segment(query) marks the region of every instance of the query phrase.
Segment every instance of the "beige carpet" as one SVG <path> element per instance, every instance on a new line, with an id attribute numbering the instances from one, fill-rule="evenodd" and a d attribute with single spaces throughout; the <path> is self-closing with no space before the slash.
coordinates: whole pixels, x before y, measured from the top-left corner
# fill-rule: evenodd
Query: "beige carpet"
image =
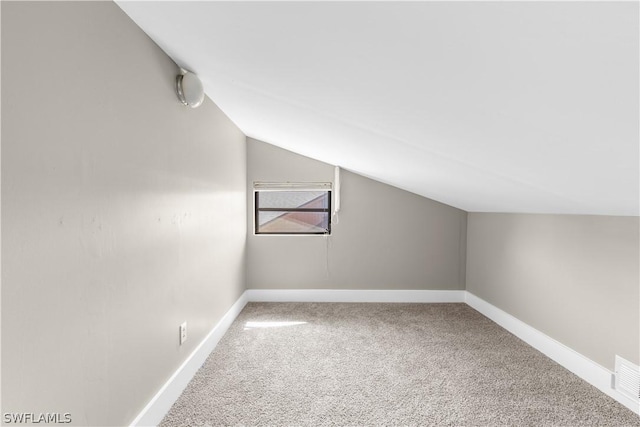
<path id="1" fill-rule="evenodd" d="M 493 426 L 510 425 L 533 426 L 640 426 L 640 417 L 591 386 L 464 304 L 350 304 L 318 303 L 249 303 L 163 421 L 161 426 L 241 425 L 246 426 L 362 426 L 385 425 L 428 426 Z"/>

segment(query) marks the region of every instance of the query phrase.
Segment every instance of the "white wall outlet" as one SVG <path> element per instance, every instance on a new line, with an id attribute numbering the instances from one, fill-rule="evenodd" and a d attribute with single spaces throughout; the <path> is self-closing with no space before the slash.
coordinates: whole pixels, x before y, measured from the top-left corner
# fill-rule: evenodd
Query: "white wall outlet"
<path id="1" fill-rule="evenodd" d="M 180 335 L 180 345 L 182 345 L 187 339 L 187 322 L 185 322 L 181 324 L 179 329 Z"/>

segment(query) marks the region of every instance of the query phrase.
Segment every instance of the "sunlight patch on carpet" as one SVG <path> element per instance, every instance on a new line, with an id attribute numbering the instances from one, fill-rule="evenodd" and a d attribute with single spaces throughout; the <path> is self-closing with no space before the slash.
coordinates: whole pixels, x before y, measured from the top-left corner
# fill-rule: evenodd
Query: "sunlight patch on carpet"
<path id="1" fill-rule="evenodd" d="M 301 321 L 247 321 L 244 327 L 244 330 L 251 330 L 257 328 L 273 328 L 290 326 L 294 326 L 303 324 L 307 324 L 307 322 Z"/>

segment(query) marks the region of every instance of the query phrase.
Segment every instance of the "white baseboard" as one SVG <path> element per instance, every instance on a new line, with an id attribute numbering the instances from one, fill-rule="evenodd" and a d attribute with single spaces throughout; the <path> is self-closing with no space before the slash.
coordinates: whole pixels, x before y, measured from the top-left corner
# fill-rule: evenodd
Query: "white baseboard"
<path id="1" fill-rule="evenodd" d="M 130 426 L 157 426 L 165 416 L 212 351 L 241 311 L 248 301 L 246 290 L 183 363 L 174 373 L 133 421 Z"/>
<path id="2" fill-rule="evenodd" d="M 612 388 L 612 372 L 586 357 L 525 323 L 511 315 L 467 291 L 466 296 L 466 303 L 476 310 L 562 366 L 630 409 L 640 415 L 640 405 L 636 402 Z"/>
<path id="3" fill-rule="evenodd" d="M 459 290 L 355 290 L 316 289 L 314 290 L 282 289 L 271 290 L 251 289 L 246 291 L 242 295 L 198 346 L 162 387 L 134 420 L 130 426 L 154 426 L 158 425 L 238 315 L 248 302 L 376 302 L 399 303 L 465 303 L 592 385 L 640 415 L 640 408 L 638 403 L 612 388 L 612 372 L 561 343 L 467 291 Z"/>
<path id="4" fill-rule="evenodd" d="M 247 292 L 249 301 L 262 302 L 344 302 L 395 303 L 463 303 L 465 299 L 465 290 L 355 290 L 333 289 L 249 289 Z"/>

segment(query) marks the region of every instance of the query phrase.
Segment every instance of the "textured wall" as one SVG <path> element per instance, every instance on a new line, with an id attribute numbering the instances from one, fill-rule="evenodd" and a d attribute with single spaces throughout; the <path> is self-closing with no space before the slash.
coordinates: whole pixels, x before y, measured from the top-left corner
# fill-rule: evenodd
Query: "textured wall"
<path id="1" fill-rule="evenodd" d="M 464 277 L 466 240 L 466 212 L 448 206 L 343 170 L 341 181 L 341 209 L 338 223 L 333 223 L 331 236 L 279 236 L 255 235 L 250 231 L 247 240 L 247 284 L 248 288 L 289 289 L 339 288 L 344 289 L 464 289 Z M 333 166 L 307 158 L 259 141 L 248 139 L 247 151 L 248 161 L 248 231 L 253 229 L 253 181 L 333 181 Z"/>
<path id="2" fill-rule="evenodd" d="M 174 80 L 179 68 L 112 2 L 2 2 L 2 412 L 70 412 L 75 425 L 127 425 L 244 291 L 246 188 L 245 137 L 209 99 L 196 111 L 182 106 L 174 94 Z M 190 339 L 180 348 L 178 340 L 178 325 L 187 320 Z"/>
<path id="3" fill-rule="evenodd" d="M 614 366 L 614 355 L 617 354 L 635 363 L 639 363 L 640 337 L 639 217 L 505 214 L 488 214 L 470 213 L 468 217 L 467 290 L 611 370 Z"/>

